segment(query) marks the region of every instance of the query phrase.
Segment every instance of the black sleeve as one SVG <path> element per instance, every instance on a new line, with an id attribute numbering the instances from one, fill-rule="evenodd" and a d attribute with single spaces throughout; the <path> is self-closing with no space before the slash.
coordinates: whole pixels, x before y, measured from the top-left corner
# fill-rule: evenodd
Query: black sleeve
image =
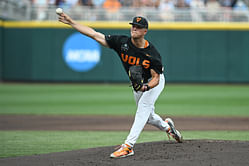
<path id="1" fill-rule="evenodd" d="M 152 44 L 152 51 L 153 57 L 151 61 L 151 69 L 153 69 L 156 73 L 161 74 L 163 73 L 163 67 L 161 58 L 160 53 L 156 50 L 154 46 Z"/>
<path id="2" fill-rule="evenodd" d="M 161 74 L 163 73 L 162 69 L 163 71 L 162 67 L 163 68 L 162 66 L 161 59 L 154 59 L 153 61 L 152 59 L 151 69 L 153 69 L 156 73 Z"/>
<path id="3" fill-rule="evenodd" d="M 118 46 L 119 48 L 120 42 L 120 36 L 116 35 L 107 35 L 106 34 L 105 39 L 109 47 L 115 50 L 117 50 Z"/>

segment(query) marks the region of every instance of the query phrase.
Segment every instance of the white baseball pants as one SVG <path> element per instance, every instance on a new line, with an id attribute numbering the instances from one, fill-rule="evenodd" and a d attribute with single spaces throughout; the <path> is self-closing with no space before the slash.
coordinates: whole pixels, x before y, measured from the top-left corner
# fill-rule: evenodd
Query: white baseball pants
<path id="1" fill-rule="evenodd" d="M 134 97 L 136 102 L 137 108 L 137 110 L 133 124 L 129 134 L 125 142 L 125 144 L 132 146 L 135 144 L 146 123 L 150 124 L 158 128 L 163 131 L 167 131 L 169 129 L 169 125 L 158 115 L 154 112 L 155 108 L 154 105 L 160 94 L 163 90 L 165 85 L 165 79 L 163 74 L 160 74 L 160 77 L 159 84 L 155 87 L 149 90 L 150 91 L 142 92 L 138 91 L 138 92 L 133 91 L 134 93 Z"/>

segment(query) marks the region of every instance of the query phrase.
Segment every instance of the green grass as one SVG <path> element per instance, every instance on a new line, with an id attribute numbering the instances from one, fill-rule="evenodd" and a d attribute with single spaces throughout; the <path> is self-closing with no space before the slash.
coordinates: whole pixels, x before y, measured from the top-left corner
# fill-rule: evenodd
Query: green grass
<path id="1" fill-rule="evenodd" d="M 30 155 L 73 150 L 80 149 L 97 147 L 106 146 L 113 146 L 118 145 L 123 143 L 125 139 L 129 132 L 108 132 L 86 131 L 82 132 L 78 131 L 20 131 L 0 131 L 0 157 L 9 157 Z M 244 140 L 249 141 L 249 131 L 183 131 L 182 133 L 185 139 L 205 139 L 228 140 Z M 156 131 L 143 131 L 137 143 L 157 141 L 168 140 L 164 132 Z"/>
<path id="2" fill-rule="evenodd" d="M 127 84 L 116 85 L 106 84 L 88 85 L 90 84 L 0 84 L 0 114 L 38 114 L 49 115 L 54 114 L 63 115 L 70 115 L 90 114 L 95 115 L 99 114 L 112 115 L 133 115 L 136 109 L 131 88 L 129 88 Z M 162 115 L 179 116 L 249 116 L 249 85 L 176 85 L 168 84 L 158 99 L 156 106 L 156 112 Z"/>
<path id="3" fill-rule="evenodd" d="M 26 114 L 51 115 L 134 115 L 136 109 L 131 88 L 126 84 L 115 85 L 107 84 L 99 84 L 95 85 L 83 84 L 0 84 L 0 114 Z M 180 85 L 168 84 L 156 104 L 156 112 L 162 115 L 178 116 L 249 116 L 249 85 Z M 8 157 L 47 153 L 64 151 L 96 147 L 116 145 L 123 143 L 129 132 L 121 132 L 65 131 L 0 131 L 0 157 Z M 230 140 L 245 140 L 249 141 L 249 131 L 183 131 L 182 133 L 186 139 L 207 139 Z M 140 137 L 137 143 L 166 140 L 168 139 L 163 132 L 152 132 L 144 131 Z"/>

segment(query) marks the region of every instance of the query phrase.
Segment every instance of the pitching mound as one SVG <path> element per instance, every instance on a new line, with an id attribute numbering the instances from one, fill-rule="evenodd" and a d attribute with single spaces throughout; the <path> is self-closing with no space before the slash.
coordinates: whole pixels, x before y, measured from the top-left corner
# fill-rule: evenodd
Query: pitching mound
<path id="1" fill-rule="evenodd" d="M 125 166 L 129 165 L 142 166 L 203 166 L 201 165 L 210 166 L 218 165 L 221 166 L 249 166 L 249 141 L 226 141 L 204 140 L 188 140 L 181 144 L 171 141 L 154 142 L 137 144 L 134 149 L 136 155 L 120 159 L 113 159 L 109 158 L 110 153 L 114 151 L 114 147 L 107 147 L 95 148 L 71 151 L 39 155 L 21 157 L 0 159 L 0 165 L 9 166 L 58 166 L 98 166 Z"/>

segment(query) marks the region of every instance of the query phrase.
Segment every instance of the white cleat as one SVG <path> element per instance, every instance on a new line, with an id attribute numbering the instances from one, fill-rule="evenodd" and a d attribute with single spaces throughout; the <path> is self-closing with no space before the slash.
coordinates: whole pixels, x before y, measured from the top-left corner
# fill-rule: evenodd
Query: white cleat
<path id="1" fill-rule="evenodd" d="M 167 118 L 166 117 L 165 122 L 169 124 L 170 128 L 170 130 L 166 132 L 166 133 L 176 140 L 178 143 L 182 143 L 183 142 L 183 138 L 180 132 L 177 130 L 175 128 L 173 120 L 171 118 Z"/>
<path id="2" fill-rule="evenodd" d="M 121 158 L 130 156 L 134 155 L 134 151 L 132 147 L 126 144 L 121 144 L 123 145 L 119 146 L 119 149 L 111 154 L 110 157 L 113 158 Z"/>

